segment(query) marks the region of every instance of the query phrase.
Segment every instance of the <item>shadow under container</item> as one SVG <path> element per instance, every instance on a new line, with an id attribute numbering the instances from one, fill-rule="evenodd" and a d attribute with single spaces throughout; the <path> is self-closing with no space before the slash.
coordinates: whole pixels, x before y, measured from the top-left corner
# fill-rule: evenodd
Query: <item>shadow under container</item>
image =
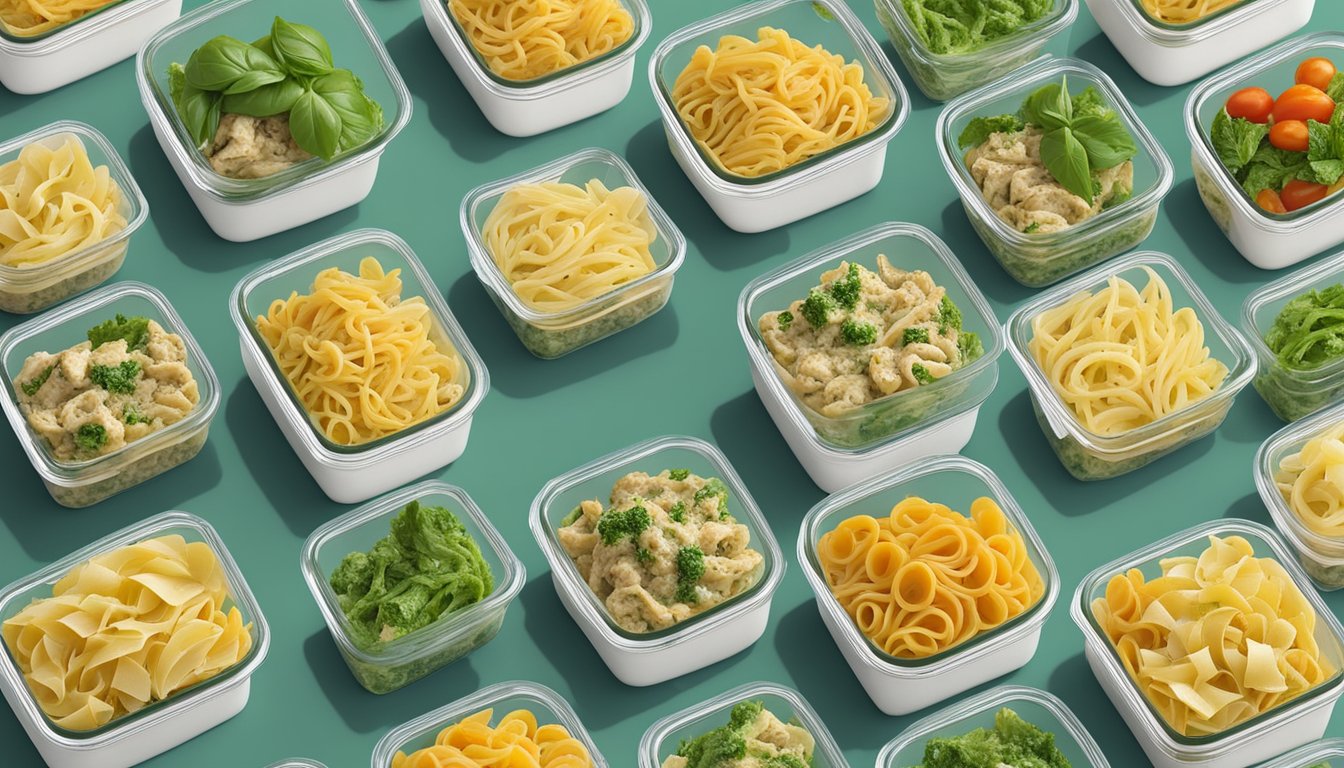
<path id="1" fill-rule="evenodd" d="M 1322 740 L 1302 747 L 1263 764 L 1260 768 L 1319 768 L 1339 768 L 1344 765 L 1344 738 L 1333 738 Z"/>
<path id="2" fill-rule="evenodd" d="M 73 121 L 59 121 L 16 138 L 0 146 L 0 166 L 16 161 L 27 146 L 37 144 L 56 150 L 72 137 L 84 148 L 93 167 L 106 166 L 111 180 L 121 194 L 118 212 L 126 219 L 126 226 L 103 240 L 31 266 L 15 266 L 0 264 L 0 310 L 18 314 L 34 313 L 100 284 L 117 272 L 124 261 L 131 237 L 147 218 L 148 204 L 128 168 L 105 136 L 91 126 Z"/>
<path id="3" fill-rule="evenodd" d="M 334 641 L 355 678 L 366 689 L 377 694 L 392 692 L 465 656 L 492 640 L 501 629 L 508 607 L 521 590 L 525 579 L 525 567 L 512 553 L 503 537 L 464 489 L 436 481 L 426 481 L 381 498 L 326 523 L 309 535 L 302 552 L 302 572 Z M 442 616 L 431 624 L 392 641 L 370 647 L 361 645 L 353 636 L 352 627 L 329 580 L 347 554 L 367 552 L 391 532 L 391 523 L 409 503 L 417 501 L 424 506 L 444 507 L 453 513 L 476 543 L 494 578 L 494 588 L 476 603 Z"/>
<path id="4" fill-rule="evenodd" d="M 411 97 L 378 34 L 356 0 L 334 1 L 319 15 L 312 0 L 215 0 L 185 15 L 154 36 L 137 55 L 136 75 L 140 96 L 158 143 L 208 225 L 219 237 L 236 242 L 252 241 L 311 222 L 359 203 L 369 194 L 376 177 L 380 158 L 389 143 L 408 124 L 412 109 Z M 185 64 L 194 50 L 218 35 L 230 35 L 247 42 L 267 35 L 277 14 L 291 21 L 316 24 L 331 46 L 337 66 L 352 71 L 362 82 L 365 94 L 377 102 L 385 113 L 383 130 L 361 146 L 340 153 L 327 162 L 316 156 L 261 179 L 235 179 L 217 173 L 194 143 L 171 99 L 167 71 L 172 62 Z"/>
<path id="5" fill-rule="evenodd" d="M 549 564 L 556 593 L 568 612 L 615 677 L 628 686 L 650 686 L 696 671 L 741 652 L 758 641 L 765 631 L 774 594 L 787 566 L 771 529 L 742 481 L 719 449 L 698 438 L 673 436 L 653 439 L 602 457 L 548 482 L 533 502 L 529 519 L 531 530 Z M 636 634 L 620 627 L 580 574 L 578 568 L 559 541 L 557 531 L 584 500 L 597 499 L 606 507 L 616 481 L 630 472 L 643 471 L 653 475 L 665 469 L 683 469 L 702 477 L 718 477 L 728 486 L 730 515 L 749 528 L 750 547 L 761 553 L 764 562 L 753 584 L 736 596 L 664 630 Z"/>
<path id="6" fill-rule="evenodd" d="M 971 438 L 980 408 L 997 383 L 997 360 L 1004 346 L 1002 331 L 986 299 L 945 243 L 927 229 L 915 224 L 885 223 L 818 250 L 755 279 L 745 287 L 738 301 L 738 327 L 750 360 L 755 390 L 782 435 L 815 484 L 830 493 L 927 455 L 959 452 Z M 876 259 L 881 253 L 898 269 L 926 271 L 962 312 L 964 328 L 980 335 L 985 353 L 968 365 L 932 383 L 888 395 L 833 417 L 821 414 L 803 402 L 786 384 L 781 370 L 759 333 L 759 318 L 768 311 L 783 311 L 818 285 L 821 273 L 848 260 L 876 271 Z"/>
<path id="7" fill-rule="evenodd" d="M 637 324 L 663 309 L 670 297 L 675 276 L 685 257 L 686 243 L 684 237 L 624 159 L 607 149 L 588 148 L 543 166 L 476 188 L 463 199 L 460 218 L 472 266 L 490 297 L 525 347 L 539 358 L 553 359 Z M 624 186 L 638 189 L 648 202 L 648 213 L 658 234 L 650 249 L 656 266 L 652 272 L 572 308 L 557 312 L 538 311 L 521 300 L 497 265 L 482 235 L 485 223 L 505 193 L 518 185 L 547 182 L 563 182 L 582 187 L 595 178 L 611 189 Z"/>
<path id="8" fill-rule="evenodd" d="M 1102 480 L 1128 473 L 1215 431 L 1225 418 L 1236 396 L 1254 377 L 1254 354 L 1248 342 L 1220 315 L 1177 261 L 1167 254 L 1144 250 L 1091 270 L 1051 289 L 1018 309 L 1007 321 L 1008 349 L 1027 381 L 1034 411 L 1043 433 L 1065 468 L 1079 480 Z M 1149 279 L 1144 267 L 1150 268 L 1168 285 L 1174 308 L 1192 307 L 1202 325 L 1211 357 L 1225 364 L 1229 372 L 1219 388 L 1205 398 L 1136 429 L 1113 435 L 1101 435 L 1083 427 L 1072 408 L 1065 404 L 1030 350 L 1033 318 L 1044 312 L 1059 307 L 1079 292 L 1096 292 L 1107 287 L 1108 279 L 1115 275 L 1142 289 Z"/>
<path id="9" fill-rule="evenodd" d="M 887 146 L 906 120 L 909 110 L 909 97 L 886 56 L 849 7 L 840 0 L 764 0 L 739 7 L 676 31 L 655 48 L 649 67 L 650 82 L 674 159 L 720 219 L 731 229 L 745 233 L 763 232 L 800 220 L 865 194 L 877 186 L 883 175 Z M 676 81 L 700 45 L 715 49 L 721 37 L 736 34 L 755 41 L 758 29 L 765 26 L 786 30 L 795 39 L 862 65 L 864 80 L 875 97 L 888 99 L 888 111 L 870 132 L 784 169 L 755 178 L 729 173 L 690 133 L 671 96 Z"/>
<path id="10" fill-rule="evenodd" d="M 14 327 L 0 337 L 1 385 L 0 402 L 20 444 L 55 502 L 69 508 L 88 507 L 195 458 L 204 445 L 221 397 L 218 380 L 206 357 L 166 297 L 153 287 L 136 282 L 120 281 Z M 105 455 L 86 460 L 66 462 L 55 458 L 43 438 L 30 429 L 15 396 L 15 380 L 28 356 L 40 352 L 57 353 L 87 340 L 87 330 L 118 315 L 147 317 L 159 323 L 168 332 L 181 336 L 186 352 L 186 364 L 198 386 L 199 400 L 195 408 L 181 420 Z"/>
<path id="11" fill-rule="evenodd" d="M 1270 528 L 1247 520 L 1214 520 L 1175 534 L 1097 569 L 1083 579 L 1074 596 L 1070 614 L 1084 635 L 1084 654 L 1099 683 L 1155 768 L 1245 768 L 1323 736 L 1344 684 L 1344 629 L 1294 561 L 1293 554 Z M 1209 535 L 1242 537 L 1250 543 L 1257 557 L 1271 557 L 1282 566 L 1317 614 L 1315 636 L 1323 655 L 1336 670 L 1328 680 L 1286 704 L 1280 705 L 1213 736 L 1189 737 L 1176 732 L 1162 717 L 1126 671 L 1114 647 L 1092 614 L 1092 600 L 1104 597 L 1110 578 L 1138 568 L 1148 580 L 1160 576 L 1162 559 L 1185 556 L 1197 557 L 1207 548 Z"/>
<path id="12" fill-rule="evenodd" d="M 332 237 L 264 266 L 245 277 L 234 289 L 230 299 L 231 315 L 239 334 L 243 362 L 250 378 L 291 447 L 326 495 L 337 503 L 360 503 L 454 462 L 465 451 L 474 413 L 489 390 L 489 376 L 484 364 L 449 309 L 424 266 L 403 239 L 384 230 L 363 229 Z M 355 445 L 338 445 L 323 435 L 277 364 L 274 355 L 256 327 L 256 317 L 265 315 L 273 302 L 286 299 L 293 293 L 308 294 L 318 273 L 332 267 L 357 275 L 359 264 L 364 257 L 376 257 L 385 272 L 401 270 L 402 300 L 422 296 L 434 322 L 429 336 L 441 350 L 446 346 L 460 357 L 465 378 L 462 398 L 449 410 L 378 439 Z"/>
<path id="13" fill-rule="evenodd" d="M 7 587 L 0 594 L 0 622 L 14 617 L 33 600 L 50 597 L 53 585 L 73 568 L 99 555 L 155 537 L 179 535 L 189 542 L 203 542 L 212 549 L 224 573 L 230 599 L 220 608 L 238 607 L 245 625 L 251 623 L 253 644 L 249 654 L 233 666 L 212 677 L 90 731 L 70 731 L 55 724 L 44 714 L 7 647 L 0 657 L 0 690 L 44 761 L 52 768 L 128 768 L 169 750 L 221 724 L 241 712 L 249 698 L 251 677 L 267 655 L 270 639 L 269 627 L 247 583 L 216 530 L 207 522 L 186 512 L 170 511 L 156 515 L 114 533 Z"/>
<path id="14" fill-rule="evenodd" d="M 1068 58 L 1043 57 L 1004 78 L 951 101 L 939 115 L 936 131 L 941 159 L 960 196 L 967 218 L 989 251 L 1011 277 L 1027 287 L 1043 287 L 1135 247 L 1147 238 L 1154 226 L 1160 204 L 1172 185 L 1173 171 L 1171 161 L 1109 76 L 1089 62 Z M 1092 86 L 1115 112 L 1139 149 L 1134 157 L 1133 195 L 1128 199 L 1066 229 L 1045 233 L 1024 233 L 1011 226 L 989 205 L 966 164 L 966 155 L 973 147 L 960 149 L 957 138 L 974 118 L 1017 113 L 1027 95 L 1046 85 L 1059 82 L 1066 76 L 1072 93 Z"/>

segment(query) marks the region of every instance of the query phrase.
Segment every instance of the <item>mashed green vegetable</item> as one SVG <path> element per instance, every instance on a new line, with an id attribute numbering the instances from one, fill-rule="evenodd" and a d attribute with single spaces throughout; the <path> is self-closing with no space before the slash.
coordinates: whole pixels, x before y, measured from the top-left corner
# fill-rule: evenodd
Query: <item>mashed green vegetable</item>
<path id="1" fill-rule="evenodd" d="M 993 729 L 981 728 L 957 737 L 932 739 L 926 744 L 923 762 L 918 768 L 1017 768 L 1070 768 L 1070 763 L 1055 745 L 1054 735 L 1024 720 L 1011 709 L 1003 708 L 996 713 Z"/>
<path id="2" fill-rule="evenodd" d="M 1042 18 L 1052 10 L 1054 0 L 902 0 L 906 14 L 922 42 L 935 54 L 959 54 L 972 52 L 996 40 L 1012 34 L 1022 27 Z"/>
<path id="3" fill-rule="evenodd" d="M 1298 370 L 1317 368 L 1344 356 L 1344 284 L 1337 284 L 1318 291 L 1312 290 L 1289 301 L 1280 312 L 1265 337 L 1266 344 L 1277 357 L 1279 363 L 1288 368 Z"/>

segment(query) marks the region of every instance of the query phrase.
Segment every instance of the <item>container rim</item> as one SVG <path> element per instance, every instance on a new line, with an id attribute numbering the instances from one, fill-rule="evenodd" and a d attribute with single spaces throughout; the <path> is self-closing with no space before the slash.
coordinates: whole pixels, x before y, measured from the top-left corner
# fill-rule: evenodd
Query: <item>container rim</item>
<path id="1" fill-rule="evenodd" d="M 1310 266 L 1296 270 L 1263 285 L 1250 293 L 1243 302 L 1241 312 L 1242 330 L 1260 362 L 1267 369 L 1278 369 L 1296 381 L 1308 386 L 1321 387 L 1344 375 L 1344 357 L 1314 368 L 1304 369 L 1289 368 L 1279 363 L 1277 356 L 1267 345 L 1256 321 L 1256 314 L 1267 305 L 1285 298 L 1293 298 L 1306 292 L 1311 284 L 1330 275 L 1338 275 L 1340 284 L 1344 284 L 1344 251 L 1340 251 L 1325 258 Z"/>
<path id="2" fill-rule="evenodd" d="M 1284 452 L 1301 450 L 1306 442 L 1318 436 L 1325 430 L 1344 421 L 1344 402 L 1339 402 L 1279 429 L 1263 442 L 1256 451 L 1254 462 L 1257 491 L 1283 537 L 1297 550 L 1310 553 L 1313 558 L 1325 561 L 1332 565 L 1344 565 L 1344 537 L 1328 537 L 1311 530 L 1301 520 L 1297 513 L 1291 509 L 1278 488 L 1275 479 L 1278 469 L 1273 463 Z"/>
<path id="3" fill-rule="evenodd" d="M 306 758 L 298 757 L 280 760 L 265 767 L 268 768 L 328 768 L 324 764 L 318 761 Z"/>
<path id="4" fill-rule="evenodd" d="M 1152 18 L 1143 8 L 1140 0 L 1121 0 L 1115 4 L 1127 22 L 1144 37 L 1156 43 L 1170 47 L 1179 47 L 1206 40 L 1284 3 L 1288 0 L 1245 0 L 1188 22 L 1180 23 L 1169 23 Z"/>
<path id="5" fill-rule="evenodd" d="M 1344 738 L 1335 737 L 1322 739 L 1305 745 L 1262 764 L 1259 768 L 1307 768 L 1326 758 L 1337 758 L 1344 757 Z"/>
<path id="6" fill-rule="evenodd" d="M 902 3 L 898 0 L 874 0 L 884 7 L 909 45 L 908 50 L 922 63 L 940 67 L 982 67 L 986 59 L 997 58 L 1007 58 L 1035 47 L 1071 25 L 1079 14 L 1079 0 L 1054 0 L 1052 10 L 1041 18 L 983 46 L 967 52 L 946 54 L 933 52 L 913 28 Z"/>
<path id="7" fill-rule="evenodd" d="M 110 4 L 83 14 L 79 17 L 38 35 L 28 36 L 13 35 L 0 23 L 0 51 L 11 55 L 28 57 L 46 55 L 59 48 L 74 45 L 86 41 L 91 37 L 111 26 L 135 18 L 173 0 L 115 0 Z"/>

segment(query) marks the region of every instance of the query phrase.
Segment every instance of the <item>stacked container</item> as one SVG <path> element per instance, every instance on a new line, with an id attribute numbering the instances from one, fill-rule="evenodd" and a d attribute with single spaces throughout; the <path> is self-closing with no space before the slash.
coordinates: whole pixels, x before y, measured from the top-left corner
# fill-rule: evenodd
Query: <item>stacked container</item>
<path id="1" fill-rule="evenodd" d="M 1295 750 L 1263 764 L 1262 768 L 1317 768 L 1323 765 L 1327 768 L 1332 765 L 1331 760 L 1337 761 L 1344 760 L 1344 739 L 1338 738 L 1322 740 Z"/>

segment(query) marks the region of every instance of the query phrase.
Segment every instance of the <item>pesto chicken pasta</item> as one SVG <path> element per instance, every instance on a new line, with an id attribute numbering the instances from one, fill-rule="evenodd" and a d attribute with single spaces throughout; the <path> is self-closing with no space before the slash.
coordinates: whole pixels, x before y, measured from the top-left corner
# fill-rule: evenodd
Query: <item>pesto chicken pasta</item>
<path id="1" fill-rule="evenodd" d="M 732 706 L 727 724 L 682 741 L 675 753 L 662 761 L 661 768 L 806 768 L 812 765 L 816 746 L 815 737 L 806 729 L 792 722 L 787 722 L 765 707 L 762 701 L 748 700 Z"/>
<path id="2" fill-rule="evenodd" d="M 507 80 L 524 81 L 559 72 L 614 50 L 632 37 L 635 30 L 634 17 L 618 0 L 448 0 L 448 8 L 465 33 L 467 40 L 495 74 Z"/>

